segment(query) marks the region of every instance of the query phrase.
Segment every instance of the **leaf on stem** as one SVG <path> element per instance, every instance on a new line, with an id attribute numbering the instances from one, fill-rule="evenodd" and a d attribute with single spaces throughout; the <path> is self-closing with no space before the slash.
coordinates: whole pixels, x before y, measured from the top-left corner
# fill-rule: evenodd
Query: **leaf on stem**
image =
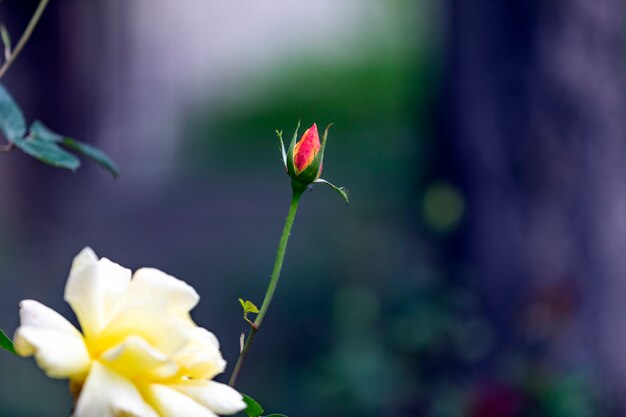
<path id="1" fill-rule="evenodd" d="M 264 410 L 258 402 L 252 398 L 244 394 L 242 394 L 245 403 L 246 403 L 247 407 L 244 411 L 249 417 L 288 417 L 282 414 L 271 414 L 264 416 L 262 416 Z"/>
<path id="2" fill-rule="evenodd" d="M 264 411 L 260 404 L 252 398 L 244 394 L 242 394 L 244 402 L 245 402 L 247 406 L 245 410 L 243 411 L 250 417 L 260 417 L 263 413 Z"/>
<path id="3" fill-rule="evenodd" d="M 14 141 L 15 146 L 27 154 L 45 163 L 56 167 L 63 168 L 75 171 L 80 167 L 80 160 L 73 155 L 59 147 L 57 143 L 53 142 L 47 141 L 33 134 L 28 136 L 27 138 Z"/>
<path id="4" fill-rule="evenodd" d="M 0 331 L 0 348 L 7 350 L 13 353 L 16 353 L 14 347 L 12 340 L 1 330 Z"/>
<path id="5" fill-rule="evenodd" d="M 243 309 L 244 314 L 243 316 L 244 320 L 248 322 L 251 326 L 255 327 L 254 323 L 250 320 L 248 318 L 248 313 L 258 314 L 259 313 L 259 309 L 258 308 L 255 304 L 248 300 L 244 300 L 240 298 L 239 297 L 239 302 L 241 305 Z"/>
<path id="6" fill-rule="evenodd" d="M 108 171 L 116 178 L 120 176 L 120 172 L 118 166 L 102 151 L 88 144 L 80 142 L 68 137 L 65 137 L 62 142 L 64 146 L 73 150 L 87 157 L 95 162 Z"/>
<path id="7" fill-rule="evenodd" d="M 92 146 L 75 140 L 75 139 L 61 135 L 49 129 L 41 121 L 36 121 L 31 125 L 30 132 L 30 137 L 34 136 L 48 142 L 52 142 L 64 146 L 64 147 L 77 152 L 91 159 L 110 172 L 113 176 L 115 178 L 119 177 L 119 169 L 115 163 L 105 154 L 100 150 Z"/>
<path id="8" fill-rule="evenodd" d="M 21 109 L 4 86 L 0 85 L 0 132 L 8 142 L 25 153 L 47 164 L 57 167 L 76 171 L 80 166 L 80 161 L 76 156 L 69 152 L 63 147 L 79 153 L 93 160 L 111 173 L 115 177 L 119 177 L 119 170 L 115 163 L 100 150 L 92 146 L 54 132 L 46 127 L 42 122 L 38 121 L 33 122 L 28 133 L 26 127 L 26 123 Z"/>
<path id="9" fill-rule="evenodd" d="M 0 84 L 0 131 L 7 140 L 12 143 L 23 138 L 26 132 L 26 125 L 24 117 L 20 108 L 6 89 Z"/>

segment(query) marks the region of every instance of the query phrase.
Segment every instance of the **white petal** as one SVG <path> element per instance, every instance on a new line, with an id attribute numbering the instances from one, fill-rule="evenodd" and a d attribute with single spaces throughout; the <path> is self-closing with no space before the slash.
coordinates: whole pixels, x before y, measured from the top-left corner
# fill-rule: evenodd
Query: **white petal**
<path id="1" fill-rule="evenodd" d="M 73 417 L 116 417 L 121 416 L 148 417 L 159 417 L 155 410 L 147 404 L 135 386 L 127 379 L 98 362 L 94 362 L 88 377 L 79 397 Z"/>
<path id="2" fill-rule="evenodd" d="M 134 273 L 130 284 L 120 305 L 121 308 L 138 303 L 144 303 L 151 300 L 159 300 L 165 303 L 169 312 L 175 315 L 187 317 L 187 313 L 196 306 L 199 300 L 199 296 L 193 288 L 184 282 L 165 273 L 155 268 L 141 268 Z"/>
<path id="3" fill-rule="evenodd" d="M 153 384 L 146 390 L 148 399 L 162 417 L 216 417 L 215 413 L 210 410 L 183 393 L 169 387 L 162 385 Z"/>
<path id="4" fill-rule="evenodd" d="M 70 322 L 53 310 L 36 301 L 30 300 L 25 300 L 20 303 L 20 315 L 21 325 L 17 330 L 14 338 L 17 353 L 23 356 L 29 356 L 34 355 L 38 364 L 49 377 L 57 378 L 78 377 L 86 373 L 89 368 L 91 360 L 82 335 Z"/>
<path id="5" fill-rule="evenodd" d="M 65 289 L 65 300 L 69 303 L 76 314 L 83 330 L 88 339 L 93 335 L 98 333 L 107 323 L 111 316 L 115 305 L 119 300 L 130 281 L 131 271 L 105 258 L 98 260 L 92 250 L 87 248 L 82 251 L 74 260 Z"/>
<path id="6" fill-rule="evenodd" d="M 128 378 L 133 378 L 153 381 L 156 379 L 162 379 L 174 376 L 178 372 L 179 368 L 175 363 L 162 353 L 155 349 L 144 340 L 137 336 L 128 336 L 124 342 L 114 347 L 103 354 L 101 358 L 104 364 Z"/>
<path id="7" fill-rule="evenodd" d="M 213 381 L 191 381 L 187 384 L 172 386 L 177 390 L 189 396 L 199 403 L 209 408 L 218 415 L 231 415 L 243 410 L 246 408 L 242 395 L 230 386 Z"/>
<path id="8" fill-rule="evenodd" d="M 70 273 L 77 273 L 84 268 L 94 264 L 98 261 L 98 258 L 94 251 L 89 247 L 85 247 L 73 260 Z"/>
<path id="9" fill-rule="evenodd" d="M 183 369 L 183 373 L 188 377 L 206 379 L 210 379 L 224 371 L 226 364 L 219 349 L 219 344 L 217 339 L 214 334 L 203 328 L 196 327 L 187 332 L 190 338 L 190 342 L 177 352 L 174 359 Z"/>

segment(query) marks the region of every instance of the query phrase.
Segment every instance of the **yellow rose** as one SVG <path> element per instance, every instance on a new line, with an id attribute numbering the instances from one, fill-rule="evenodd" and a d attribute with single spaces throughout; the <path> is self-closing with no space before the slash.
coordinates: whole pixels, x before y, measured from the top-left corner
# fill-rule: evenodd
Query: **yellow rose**
<path id="1" fill-rule="evenodd" d="M 75 312 L 82 329 L 82 334 L 68 321 L 56 312 L 36 301 L 24 300 L 20 305 L 20 325 L 15 334 L 15 350 L 22 356 L 34 356 L 41 369 L 52 378 L 68 378 L 77 398 L 74 417 L 210 417 L 236 413 L 246 408 L 242 396 L 231 387 L 211 380 L 224 370 L 226 364 L 219 350 L 219 344 L 215 336 L 192 321 L 189 312 L 199 302 L 199 296 L 189 285 L 156 269 L 144 268 L 137 270 L 131 278 L 131 271 L 105 258 L 99 259 L 90 248 L 86 248 L 74 259 L 65 290 L 65 299 Z"/>

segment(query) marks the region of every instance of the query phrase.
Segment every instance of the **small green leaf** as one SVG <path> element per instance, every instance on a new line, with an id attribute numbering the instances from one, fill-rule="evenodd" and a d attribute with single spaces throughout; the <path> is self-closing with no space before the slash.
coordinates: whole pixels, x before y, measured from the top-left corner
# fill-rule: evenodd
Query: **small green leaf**
<path id="1" fill-rule="evenodd" d="M 264 416 L 262 416 L 264 410 L 258 402 L 252 398 L 244 394 L 242 394 L 244 401 L 248 407 L 243 411 L 250 417 L 288 417 L 282 414 L 271 414 Z"/>
<path id="2" fill-rule="evenodd" d="M 248 322 L 251 326 L 255 327 L 254 323 L 250 320 L 248 318 L 248 313 L 252 313 L 256 314 L 259 313 L 259 310 L 255 304 L 248 300 L 244 301 L 243 299 L 239 298 L 239 302 L 241 305 L 243 309 L 244 313 L 244 320 Z"/>
<path id="3" fill-rule="evenodd" d="M 69 137 L 65 137 L 62 142 L 63 145 L 82 154 L 97 163 L 102 167 L 107 170 L 116 178 L 120 176 L 119 168 L 105 153 L 91 145 L 77 141 Z"/>
<path id="4" fill-rule="evenodd" d="M 0 130 L 7 140 L 13 143 L 23 138 L 26 133 L 26 126 L 23 114 L 20 108 L 6 89 L 0 84 Z"/>
<path id="5" fill-rule="evenodd" d="M 259 309 L 258 308 L 255 304 L 248 300 L 245 301 L 240 298 L 239 301 L 245 313 L 259 313 Z"/>
<path id="6" fill-rule="evenodd" d="M 80 161 L 78 158 L 59 147 L 57 143 L 45 140 L 35 135 L 30 135 L 25 139 L 18 139 L 13 141 L 13 142 L 17 148 L 43 162 L 56 167 L 68 169 L 75 171 L 80 167 Z"/>
<path id="7" fill-rule="evenodd" d="M 16 353 L 12 340 L 1 330 L 0 331 L 0 348 L 7 350 L 13 353 Z"/>
<path id="8" fill-rule="evenodd" d="M 263 409 L 258 402 L 257 402 L 252 398 L 244 394 L 242 394 L 244 402 L 245 402 L 247 406 L 245 410 L 244 410 L 246 414 L 250 417 L 259 417 L 263 414 L 264 410 Z"/>

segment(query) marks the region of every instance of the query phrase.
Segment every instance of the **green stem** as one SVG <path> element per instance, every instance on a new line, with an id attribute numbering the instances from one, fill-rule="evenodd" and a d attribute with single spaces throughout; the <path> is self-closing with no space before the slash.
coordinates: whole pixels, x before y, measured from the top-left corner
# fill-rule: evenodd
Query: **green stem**
<path id="1" fill-rule="evenodd" d="M 2 78 L 17 58 L 29 40 L 41 17 L 45 9 L 49 2 L 49 0 L 40 0 L 40 2 L 25 30 L 18 42 L 15 48 L 6 62 L 0 68 L 0 78 Z"/>
<path id="2" fill-rule="evenodd" d="M 280 240 L 272 273 L 262 305 L 256 319 L 250 329 L 250 331 L 239 356 L 229 381 L 229 386 L 234 386 L 241 368 L 246 358 L 255 336 L 259 330 L 270 305 L 275 292 L 280 275 L 287 245 L 296 214 L 301 197 L 306 187 L 302 187 L 294 185 L 292 198 Z"/>

